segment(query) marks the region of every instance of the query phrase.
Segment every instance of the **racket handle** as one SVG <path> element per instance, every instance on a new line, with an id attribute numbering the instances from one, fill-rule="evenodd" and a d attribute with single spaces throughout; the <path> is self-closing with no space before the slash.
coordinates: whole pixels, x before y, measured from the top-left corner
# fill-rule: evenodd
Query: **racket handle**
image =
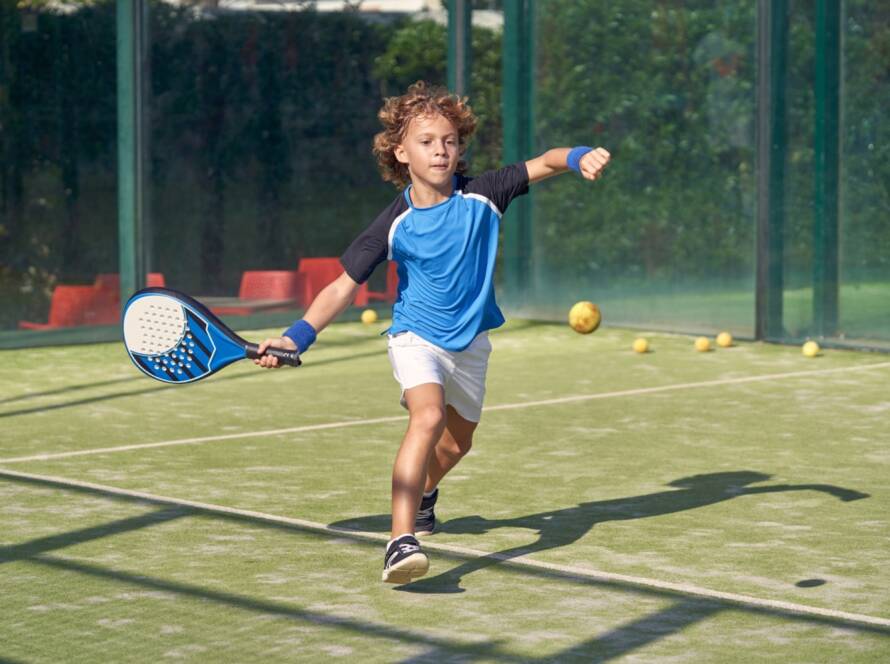
<path id="1" fill-rule="evenodd" d="M 270 347 L 262 354 L 277 357 L 280 363 L 296 367 L 302 364 L 297 351 L 293 351 Z M 258 344 L 251 343 L 247 343 L 245 347 L 246 358 L 255 359 L 262 357 L 258 351 Z"/>

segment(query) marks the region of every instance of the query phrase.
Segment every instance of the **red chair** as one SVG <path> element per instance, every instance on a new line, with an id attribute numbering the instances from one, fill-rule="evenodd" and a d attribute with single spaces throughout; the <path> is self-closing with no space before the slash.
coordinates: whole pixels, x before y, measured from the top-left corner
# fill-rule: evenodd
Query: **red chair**
<path id="1" fill-rule="evenodd" d="M 120 276 L 116 273 L 101 273 L 96 276 L 93 286 L 96 292 L 96 297 L 92 309 L 88 314 L 89 324 L 113 324 L 118 322 L 120 318 Z M 162 287 L 166 286 L 164 276 L 160 273 L 147 273 L 146 278 L 146 285 L 150 287 Z"/>
<path id="2" fill-rule="evenodd" d="M 305 275 L 297 271 L 247 271 L 243 273 L 239 289 L 238 299 L 244 301 L 243 305 L 236 304 L 211 306 L 212 311 L 220 315 L 248 315 L 261 309 L 265 311 L 282 311 L 300 304 L 304 295 L 305 285 Z M 268 300 L 289 300 L 289 303 L 278 306 L 268 306 Z"/>
<path id="3" fill-rule="evenodd" d="M 394 303 L 397 296 L 399 279 L 398 278 L 398 264 L 394 261 L 389 261 L 386 273 L 385 291 L 376 291 L 366 290 L 366 297 L 364 302 L 359 302 L 357 296 L 356 301 L 356 306 L 364 306 L 370 301 L 380 301 L 388 303 Z"/>
<path id="4" fill-rule="evenodd" d="M 305 276 L 298 271 L 281 271 L 247 271 L 243 273 L 239 290 L 239 299 L 292 299 L 296 301 L 302 294 Z"/>
<path id="5" fill-rule="evenodd" d="M 115 292 L 119 297 L 120 287 L 120 276 L 116 273 L 100 273 L 95 277 L 94 286 L 97 290 Z M 150 287 L 163 287 L 166 285 L 163 273 L 148 273 L 146 276 L 146 285 Z"/>
<path id="6" fill-rule="evenodd" d="M 83 325 L 89 324 L 89 314 L 95 302 L 96 292 L 92 285 L 58 285 L 53 290 L 47 324 L 27 321 L 19 321 L 18 325 L 20 329 L 35 330 L 42 330 Z"/>
<path id="7" fill-rule="evenodd" d="M 114 324 L 120 321 L 120 282 L 119 275 L 115 273 L 100 273 L 92 285 L 57 285 L 53 291 L 47 323 L 38 323 L 27 321 L 19 321 L 19 328 L 37 330 L 86 325 Z M 148 286 L 165 286 L 163 273 L 149 273 L 146 280 Z"/>
<path id="8" fill-rule="evenodd" d="M 297 270 L 304 275 L 305 282 L 301 304 L 306 308 L 314 300 L 318 293 L 342 274 L 344 269 L 338 258 L 332 257 L 301 258 Z M 357 306 L 364 306 L 367 302 L 367 284 L 362 284 L 353 303 Z"/>

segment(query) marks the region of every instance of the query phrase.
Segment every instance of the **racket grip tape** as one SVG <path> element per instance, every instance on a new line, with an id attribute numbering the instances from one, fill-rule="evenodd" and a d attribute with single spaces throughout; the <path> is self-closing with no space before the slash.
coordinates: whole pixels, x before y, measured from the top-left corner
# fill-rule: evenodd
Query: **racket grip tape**
<path id="1" fill-rule="evenodd" d="M 262 354 L 277 357 L 280 363 L 296 367 L 301 365 L 298 351 L 293 351 L 270 347 Z M 247 343 L 245 347 L 245 353 L 247 358 L 252 359 L 258 359 L 262 355 L 258 352 L 259 344 Z"/>

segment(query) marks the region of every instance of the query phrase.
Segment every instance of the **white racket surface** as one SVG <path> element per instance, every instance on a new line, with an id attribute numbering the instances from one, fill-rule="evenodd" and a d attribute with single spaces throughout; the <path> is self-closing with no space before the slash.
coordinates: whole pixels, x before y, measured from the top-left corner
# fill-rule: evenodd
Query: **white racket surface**
<path id="1" fill-rule="evenodd" d="M 150 295 L 142 297 L 135 301 L 127 308 L 123 323 L 123 332 L 126 345 L 131 351 L 145 355 L 163 355 L 177 348 L 185 335 L 186 327 L 185 311 L 180 303 L 164 295 Z"/>

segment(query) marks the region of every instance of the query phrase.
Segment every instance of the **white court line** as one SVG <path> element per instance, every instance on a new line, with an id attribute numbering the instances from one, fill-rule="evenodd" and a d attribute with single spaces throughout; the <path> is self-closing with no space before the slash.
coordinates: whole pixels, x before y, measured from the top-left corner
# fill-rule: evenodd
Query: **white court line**
<path id="1" fill-rule="evenodd" d="M 890 367 L 890 361 L 865 365 L 828 369 L 792 372 L 723 379 L 690 383 L 683 383 L 670 385 L 594 394 L 573 396 L 528 402 L 524 402 L 487 407 L 482 410 L 489 411 L 509 410 L 521 408 L 561 404 L 598 399 L 640 395 L 677 390 L 761 382 L 773 380 L 845 372 L 852 372 L 870 369 Z"/>
<path id="2" fill-rule="evenodd" d="M 713 600 L 719 600 L 741 606 L 789 612 L 800 615 L 833 619 L 864 626 L 890 628 L 890 619 L 794 603 L 714 590 L 683 583 L 672 582 L 538 561 L 523 555 L 511 556 L 463 547 L 424 541 L 423 546 L 428 550 L 457 554 L 471 559 L 488 558 L 513 567 L 547 570 L 574 577 L 604 582 L 620 583 L 645 589 L 653 589 Z M 93 490 L 109 494 L 201 510 L 214 513 L 247 517 L 264 522 L 291 525 L 328 535 L 337 535 L 386 543 L 390 537 L 386 534 L 337 528 L 307 520 L 129 490 L 59 477 L 33 474 L 0 469 L 0 478 L 7 476 Z"/>
<path id="3" fill-rule="evenodd" d="M 150 443 L 127 445 L 105 448 L 37 455 L 4 459 L 0 459 L 0 464 L 18 463 L 22 462 L 50 460 L 62 458 L 172 446 L 194 444 L 235 439 L 278 435 L 362 425 L 366 425 L 407 420 L 407 415 L 401 415 L 361 420 L 352 420 L 279 429 L 235 433 L 180 439 Z"/>
<path id="4" fill-rule="evenodd" d="M 771 381 L 780 379 L 853 372 L 890 367 L 890 361 L 864 365 L 733 378 L 633 389 L 620 391 L 562 397 L 557 398 L 484 407 L 483 412 L 490 412 L 574 403 L 585 401 L 641 395 L 679 390 Z M 196 444 L 244 438 L 269 436 L 402 421 L 407 420 L 407 415 L 400 415 L 368 419 L 352 420 L 286 428 L 197 437 L 130 445 L 8 458 L 0 458 L 0 464 L 8 464 L 35 461 L 44 461 L 65 458 L 172 446 Z"/>

